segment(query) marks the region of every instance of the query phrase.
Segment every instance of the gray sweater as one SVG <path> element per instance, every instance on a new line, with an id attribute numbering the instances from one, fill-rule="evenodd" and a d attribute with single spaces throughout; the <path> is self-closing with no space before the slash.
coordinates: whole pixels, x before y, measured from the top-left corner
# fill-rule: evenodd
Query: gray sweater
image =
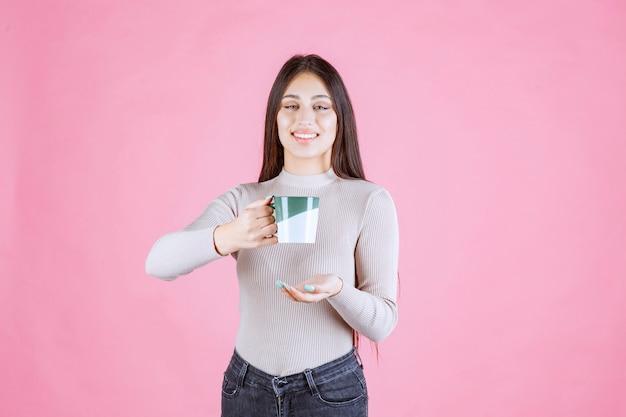
<path id="1" fill-rule="evenodd" d="M 279 176 L 266 182 L 245 184 L 235 187 L 211 202 L 201 215 L 184 229 L 164 236 L 155 243 L 147 258 L 146 272 L 161 279 L 172 280 L 221 257 L 214 247 L 213 232 L 216 227 L 234 220 L 242 209 L 251 202 L 272 195 L 320 196 L 318 229 L 315 243 L 282 243 L 258 249 L 243 249 L 231 255 L 237 260 L 237 272 L 240 290 L 240 323 L 235 347 L 238 353 L 252 365 L 272 375 L 283 376 L 301 372 L 333 360 L 350 351 L 353 342 L 352 328 L 373 341 L 380 341 L 389 335 L 397 323 L 397 296 L 399 242 L 398 225 L 394 203 L 386 190 L 370 182 L 353 179 L 341 179 L 331 170 L 323 174 L 300 176 L 282 171 Z M 344 285 L 340 293 L 323 301 L 311 304 L 289 301 L 275 285 L 277 279 L 295 285 L 317 274 L 335 274 L 342 278 Z"/>

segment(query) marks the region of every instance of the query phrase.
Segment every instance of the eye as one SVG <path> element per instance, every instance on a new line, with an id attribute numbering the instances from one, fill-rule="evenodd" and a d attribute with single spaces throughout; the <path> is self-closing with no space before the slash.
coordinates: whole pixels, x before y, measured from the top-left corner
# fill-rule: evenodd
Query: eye
<path id="1" fill-rule="evenodd" d="M 295 104 L 287 104 L 283 105 L 283 107 L 284 109 L 293 110 L 297 109 L 297 105 Z"/>
<path id="2" fill-rule="evenodd" d="M 317 104 L 319 105 L 315 105 L 314 108 L 316 110 L 329 110 L 330 108 L 331 107 L 326 107 L 328 106 Z"/>

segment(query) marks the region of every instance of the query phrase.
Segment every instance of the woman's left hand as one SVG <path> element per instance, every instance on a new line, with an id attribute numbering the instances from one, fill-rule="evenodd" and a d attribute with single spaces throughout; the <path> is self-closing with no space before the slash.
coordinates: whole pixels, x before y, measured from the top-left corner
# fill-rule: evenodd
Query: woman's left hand
<path id="1" fill-rule="evenodd" d="M 319 274 L 303 282 L 296 286 L 290 286 L 287 282 L 277 281 L 277 285 L 280 287 L 283 294 L 293 301 L 308 303 L 314 303 L 335 295 L 339 293 L 343 287 L 343 282 L 341 278 L 332 274 Z"/>

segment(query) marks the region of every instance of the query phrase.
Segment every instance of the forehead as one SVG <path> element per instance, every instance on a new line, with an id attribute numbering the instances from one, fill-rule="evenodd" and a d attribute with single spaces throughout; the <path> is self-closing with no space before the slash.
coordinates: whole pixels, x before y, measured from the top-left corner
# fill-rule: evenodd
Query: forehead
<path id="1" fill-rule="evenodd" d="M 294 77 L 292 80 L 287 86 L 285 90 L 285 95 L 297 95 L 302 97 L 324 95 L 330 97 L 330 94 L 323 80 L 318 76 L 309 72 L 303 72 Z"/>

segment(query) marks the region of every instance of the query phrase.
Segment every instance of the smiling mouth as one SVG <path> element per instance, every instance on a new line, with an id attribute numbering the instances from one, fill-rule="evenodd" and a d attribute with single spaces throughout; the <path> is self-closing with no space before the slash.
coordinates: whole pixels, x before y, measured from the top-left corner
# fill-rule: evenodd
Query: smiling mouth
<path id="1" fill-rule="evenodd" d="M 319 134 L 317 133 L 309 133 L 293 132 L 292 135 L 298 143 L 303 144 L 307 144 L 311 142 L 319 136 Z"/>
<path id="2" fill-rule="evenodd" d="M 313 139 L 319 135 L 316 133 L 295 133 L 295 132 L 291 134 L 297 139 L 305 140 L 309 140 Z"/>

